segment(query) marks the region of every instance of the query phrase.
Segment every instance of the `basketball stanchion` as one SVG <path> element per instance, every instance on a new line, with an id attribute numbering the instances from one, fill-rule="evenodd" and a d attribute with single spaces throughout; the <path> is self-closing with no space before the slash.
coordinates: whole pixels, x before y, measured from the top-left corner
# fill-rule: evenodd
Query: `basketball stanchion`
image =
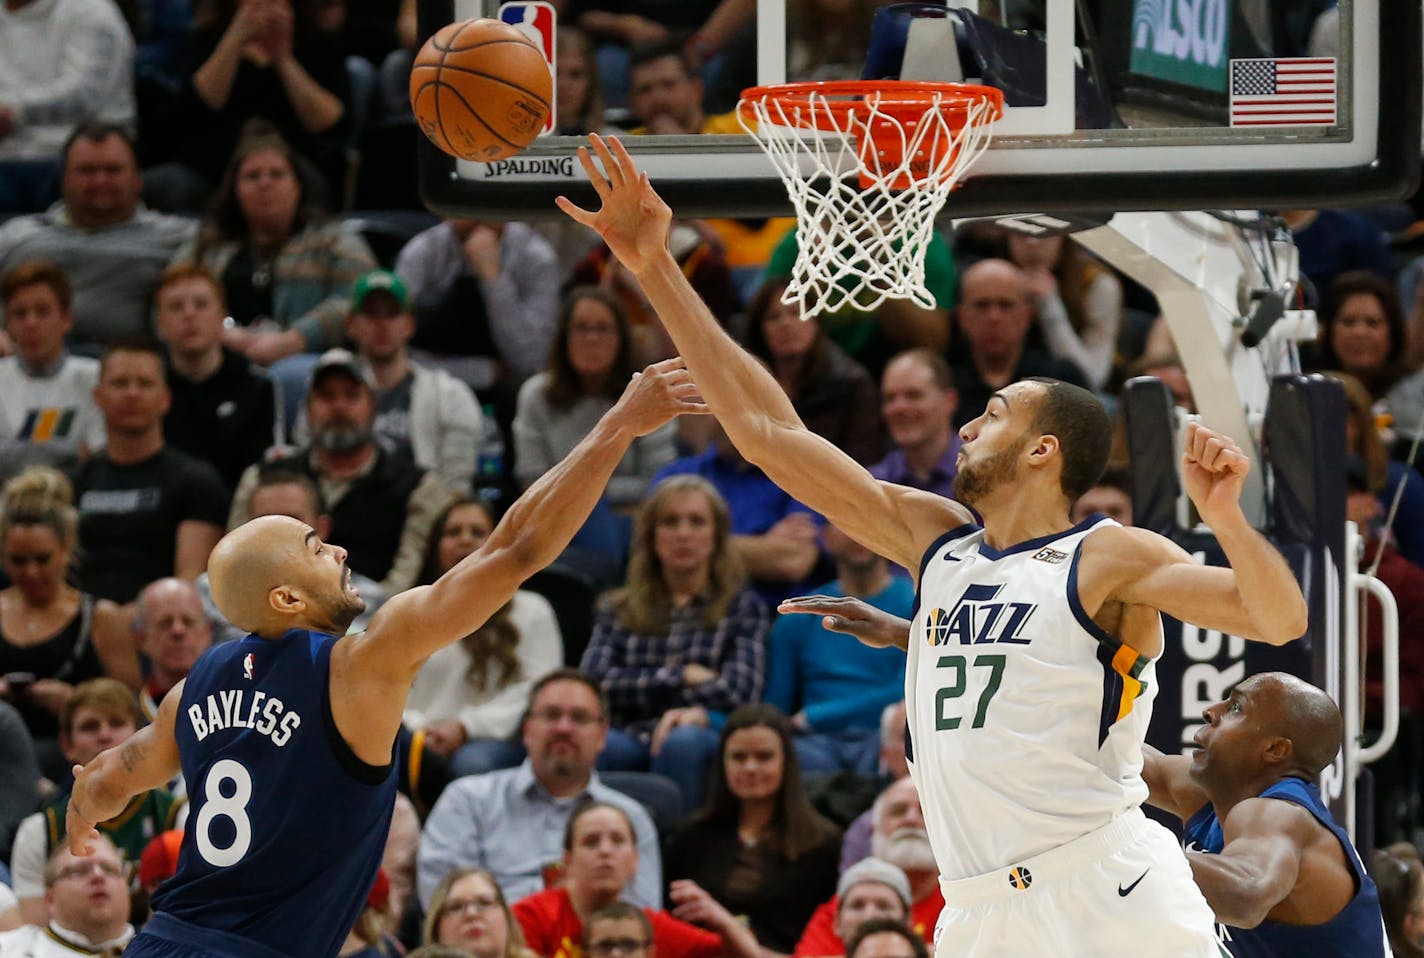
<path id="1" fill-rule="evenodd" d="M 924 256 L 935 229 L 935 218 L 950 193 L 989 144 L 994 123 L 1003 114 L 1003 93 L 991 87 L 953 83 L 901 81 L 828 81 L 783 84 L 745 89 L 738 106 L 738 120 L 771 159 L 787 189 L 797 216 L 798 255 L 782 302 L 799 304 L 804 319 L 850 306 L 869 312 L 888 299 L 908 299 L 925 309 L 937 306 L 924 284 Z"/>

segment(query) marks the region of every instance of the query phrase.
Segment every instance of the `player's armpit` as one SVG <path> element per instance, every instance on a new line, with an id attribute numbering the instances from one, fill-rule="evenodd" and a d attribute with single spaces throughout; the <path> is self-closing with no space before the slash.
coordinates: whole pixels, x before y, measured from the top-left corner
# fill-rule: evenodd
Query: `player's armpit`
<path id="1" fill-rule="evenodd" d="M 1181 621 L 1252 640 L 1271 641 L 1262 632 L 1243 601 L 1235 573 L 1231 568 L 1203 565 L 1174 542 L 1146 530 L 1123 527 L 1106 527 L 1093 531 L 1083 543 L 1078 576 L 1080 601 L 1091 616 L 1107 601 L 1150 607 Z"/>

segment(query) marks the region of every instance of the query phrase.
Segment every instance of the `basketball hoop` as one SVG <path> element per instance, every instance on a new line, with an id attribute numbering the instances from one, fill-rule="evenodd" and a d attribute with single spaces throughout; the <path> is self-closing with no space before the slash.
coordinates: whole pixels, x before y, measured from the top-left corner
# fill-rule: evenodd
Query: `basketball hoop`
<path id="1" fill-rule="evenodd" d="M 1003 94 L 995 88 L 955 83 L 899 81 L 829 81 L 782 84 L 745 89 L 738 106 L 738 119 L 772 161 L 787 188 L 798 219 L 798 255 L 782 302 L 799 304 L 804 318 L 850 306 L 870 312 L 887 299 L 909 299 L 923 308 L 937 308 L 924 283 L 924 262 L 937 214 L 966 171 L 988 146 L 994 122 L 1002 116 Z"/>

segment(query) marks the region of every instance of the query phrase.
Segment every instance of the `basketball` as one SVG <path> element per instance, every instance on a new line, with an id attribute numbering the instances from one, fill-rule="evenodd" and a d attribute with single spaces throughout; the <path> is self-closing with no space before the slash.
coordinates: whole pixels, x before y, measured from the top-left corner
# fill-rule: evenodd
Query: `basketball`
<path id="1" fill-rule="evenodd" d="M 510 25 L 494 19 L 473 19 L 447 25 L 427 40 L 414 60 L 409 87 L 413 111 L 422 131 L 438 148 L 460 159 L 489 162 L 512 156 L 530 145 L 543 128 L 552 108 L 552 74 L 542 52 L 524 33 Z"/>

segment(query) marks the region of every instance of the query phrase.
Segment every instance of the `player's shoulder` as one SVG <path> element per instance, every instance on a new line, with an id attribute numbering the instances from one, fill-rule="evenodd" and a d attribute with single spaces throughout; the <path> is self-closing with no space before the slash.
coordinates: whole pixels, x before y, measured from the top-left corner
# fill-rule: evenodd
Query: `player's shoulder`
<path id="1" fill-rule="evenodd" d="M 1122 525 L 1115 522 L 1102 522 L 1088 531 L 1082 542 L 1082 554 L 1084 558 L 1113 560 L 1143 563 L 1153 559 L 1166 560 L 1176 560 L 1184 554 L 1180 548 L 1168 538 L 1150 530 Z"/>
<path id="2" fill-rule="evenodd" d="M 1279 796 L 1261 795 L 1241 801 L 1233 806 L 1222 821 L 1223 838 L 1227 842 L 1237 839 L 1252 839 L 1276 837 L 1286 839 L 1298 844 L 1303 844 L 1311 839 L 1318 830 L 1324 827 L 1310 810 L 1294 801 Z"/>

